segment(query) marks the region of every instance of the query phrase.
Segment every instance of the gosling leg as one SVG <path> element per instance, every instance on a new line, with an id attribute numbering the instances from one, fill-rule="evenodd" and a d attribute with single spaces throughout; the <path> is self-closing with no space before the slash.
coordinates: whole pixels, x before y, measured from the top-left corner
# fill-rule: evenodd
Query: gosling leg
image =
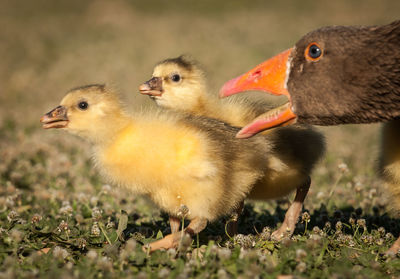
<path id="1" fill-rule="evenodd" d="M 180 231 L 169 234 L 165 237 L 164 238 L 151 243 L 146 247 L 142 248 L 146 251 L 148 251 L 152 252 L 160 249 L 164 249 L 175 248 L 179 245 L 181 238 L 182 234 L 181 231 Z M 205 228 L 207 224 L 207 220 L 204 218 L 195 217 L 184 230 L 184 233 L 190 235 L 188 236 L 192 237 L 200 232 Z"/>
<path id="2" fill-rule="evenodd" d="M 227 226 L 227 232 L 229 237 L 232 237 L 238 233 L 238 219 L 241 215 L 243 210 L 244 205 L 244 201 L 242 201 L 238 206 L 232 215 L 235 215 L 233 216 L 232 216 L 232 220 L 229 220 Z"/>
<path id="3" fill-rule="evenodd" d="M 285 214 L 285 218 L 280 228 L 273 232 L 271 236 L 273 240 L 280 240 L 286 236 L 291 236 L 293 233 L 300 214 L 301 213 L 303 204 L 309 190 L 312 178 L 308 177 L 305 183 L 301 186 L 297 188 L 296 195 L 294 201 L 289 208 Z"/>
<path id="4" fill-rule="evenodd" d="M 172 216 L 170 216 L 169 219 L 171 231 L 171 233 L 175 233 L 179 231 L 180 227 L 180 219 L 176 217 Z"/>
<path id="5" fill-rule="evenodd" d="M 400 236 L 394 243 L 386 252 L 386 254 L 392 253 L 397 254 L 399 252 L 400 248 Z"/>

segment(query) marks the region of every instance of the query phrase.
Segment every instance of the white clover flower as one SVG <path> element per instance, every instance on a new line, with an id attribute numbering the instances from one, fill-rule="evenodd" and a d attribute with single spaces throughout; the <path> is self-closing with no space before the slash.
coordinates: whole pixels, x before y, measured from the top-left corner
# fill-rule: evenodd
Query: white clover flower
<path id="1" fill-rule="evenodd" d="M 69 255 L 68 251 L 58 246 L 56 246 L 53 250 L 53 254 L 55 258 L 57 258 L 61 260 L 63 260 L 69 256 Z"/>
<path id="2" fill-rule="evenodd" d="M 182 204 L 181 205 L 177 213 L 177 217 L 182 218 L 186 218 L 189 214 L 190 216 L 190 211 L 188 207 L 186 205 Z"/>
<path id="3" fill-rule="evenodd" d="M 131 238 L 131 239 L 128 240 L 125 245 L 125 250 L 130 253 L 131 252 L 135 251 L 137 245 L 137 241 L 136 240 Z"/>
<path id="4" fill-rule="evenodd" d="M 337 166 L 340 172 L 341 171 L 342 173 L 346 173 L 350 170 L 349 169 L 346 163 L 339 163 L 341 164 L 337 164 L 339 165 Z"/>
<path id="5" fill-rule="evenodd" d="M 96 251 L 92 250 L 91 250 L 86 254 L 88 255 L 86 255 L 89 260 L 94 261 L 97 259 L 98 255 Z"/>
<path id="6" fill-rule="evenodd" d="M 73 210 L 72 206 L 71 206 L 69 201 L 64 201 L 62 202 L 62 206 L 59 210 L 59 213 L 63 215 L 67 215 L 71 216 L 73 211 Z"/>
<path id="7" fill-rule="evenodd" d="M 21 242 L 21 241 L 23 237 L 23 233 L 20 231 L 16 229 L 12 229 L 10 233 L 10 235 L 13 240 L 14 241 L 18 243 Z"/>
<path id="8" fill-rule="evenodd" d="M 87 195 L 83 193 L 79 193 L 77 196 L 77 199 L 79 202 L 84 204 L 88 202 L 88 197 Z"/>
<path id="9" fill-rule="evenodd" d="M 103 256 L 105 257 L 101 257 L 97 262 L 97 266 L 98 265 L 100 269 L 107 270 L 111 270 L 112 268 L 112 264 L 111 260 L 107 257 Z"/>
<path id="10" fill-rule="evenodd" d="M 306 263 L 302 262 L 301 262 L 296 266 L 296 270 L 300 272 L 301 273 L 305 272 L 307 270 L 307 266 Z"/>
<path id="11" fill-rule="evenodd" d="M 217 254 L 220 259 L 225 260 L 229 259 L 231 256 L 231 250 L 227 248 L 221 248 L 217 250 Z"/>
<path id="12" fill-rule="evenodd" d="M 15 210 L 11 210 L 7 216 L 7 220 L 10 222 L 14 221 L 15 219 L 19 217 L 18 211 L 17 213 Z"/>
<path id="13" fill-rule="evenodd" d="M 112 189 L 110 185 L 106 184 L 107 185 L 103 185 L 101 191 L 103 194 L 108 194 L 110 193 Z"/>
<path id="14" fill-rule="evenodd" d="M 95 236 L 99 236 L 101 232 L 99 227 L 97 223 L 98 222 L 94 222 L 94 223 L 91 228 L 91 234 Z"/>
<path id="15" fill-rule="evenodd" d="M 62 220 L 58 227 L 60 230 L 60 231 L 64 231 L 69 233 L 70 231 L 68 223 L 63 220 Z"/>
<path id="16" fill-rule="evenodd" d="M 100 220 L 102 217 L 102 210 L 99 208 L 98 207 L 94 207 L 92 210 L 92 218 L 95 220 Z"/>
<path id="17" fill-rule="evenodd" d="M 97 206 L 98 202 L 98 197 L 96 196 L 94 196 L 90 198 L 90 204 L 93 206 Z"/>
<path id="18" fill-rule="evenodd" d="M 300 260 L 306 257 L 307 256 L 307 252 L 303 249 L 299 248 L 300 249 L 296 249 L 296 259 L 299 260 Z"/>

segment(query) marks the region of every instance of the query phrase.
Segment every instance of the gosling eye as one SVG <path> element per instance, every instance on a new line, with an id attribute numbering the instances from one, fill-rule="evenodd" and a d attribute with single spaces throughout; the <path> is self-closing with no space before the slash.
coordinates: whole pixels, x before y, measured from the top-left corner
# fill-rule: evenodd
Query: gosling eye
<path id="1" fill-rule="evenodd" d="M 316 43 L 314 42 L 315 43 L 310 43 L 306 49 L 305 54 L 305 55 L 308 60 L 315 61 L 319 60 L 322 56 L 323 55 L 323 51 L 321 47 Z"/>
<path id="2" fill-rule="evenodd" d="M 82 101 L 78 103 L 78 108 L 81 110 L 87 110 L 89 105 L 88 104 L 86 101 Z"/>
<path id="3" fill-rule="evenodd" d="M 181 76 L 178 74 L 174 74 L 171 76 L 171 80 L 174 82 L 179 82 L 181 80 Z"/>

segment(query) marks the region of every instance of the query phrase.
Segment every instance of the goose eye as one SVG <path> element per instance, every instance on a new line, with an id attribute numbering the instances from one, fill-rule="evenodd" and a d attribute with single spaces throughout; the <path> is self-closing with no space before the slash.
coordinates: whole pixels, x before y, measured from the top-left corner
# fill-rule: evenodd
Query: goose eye
<path id="1" fill-rule="evenodd" d="M 319 60 L 322 56 L 323 52 L 320 46 L 316 43 L 310 43 L 306 49 L 305 53 L 306 59 L 313 61 L 315 61 Z"/>
<path id="2" fill-rule="evenodd" d="M 78 108 L 81 110 L 86 110 L 88 107 L 89 106 L 87 102 L 85 101 L 81 101 L 80 103 L 79 101 Z"/>
<path id="3" fill-rule="evenodd" d="M 171 76 L 171 80 L 175 82 L 179 82 L 181 79 L 180 75 L 179 74 L 175 74 Z"/>

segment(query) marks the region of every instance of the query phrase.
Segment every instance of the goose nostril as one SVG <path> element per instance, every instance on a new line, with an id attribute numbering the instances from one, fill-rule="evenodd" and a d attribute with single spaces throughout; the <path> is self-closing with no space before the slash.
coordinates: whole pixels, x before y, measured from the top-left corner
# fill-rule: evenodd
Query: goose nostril
<path id="1" fill-rule="evenodd" d="M 60 114 L 60 109 L 57 108 L 57 109 L 53 111 L 52 116 L 54 117 Z"/>
<path id="2" fill-rule="evenodd" d="M 260 77 L 262 73 L 261 70 L 258 70 L 254 72 L 250 75 L 249 74 L 250 79 L 254 81 L 255 82 L 257 82 Z"/>

